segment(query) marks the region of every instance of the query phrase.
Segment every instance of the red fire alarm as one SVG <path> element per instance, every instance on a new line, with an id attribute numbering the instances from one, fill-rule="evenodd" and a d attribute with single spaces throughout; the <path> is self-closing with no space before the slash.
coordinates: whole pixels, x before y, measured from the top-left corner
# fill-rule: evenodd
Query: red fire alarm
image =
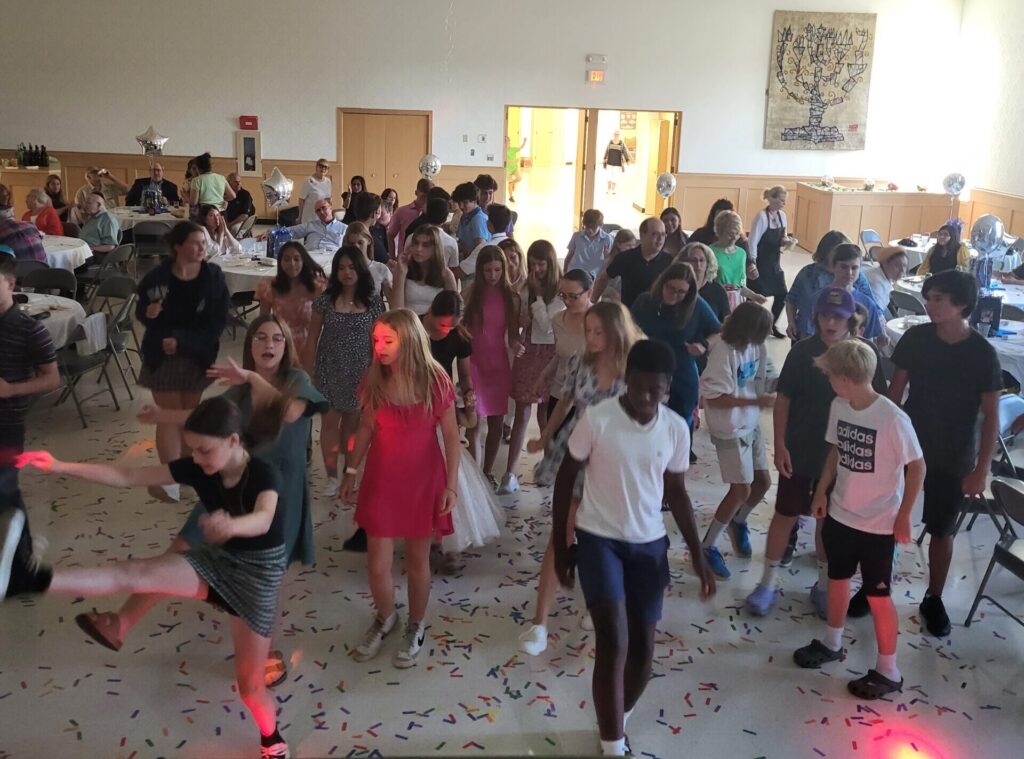
<path id="1" fill-rule="evenodd" d="M 258 117 L 253 115 L 243 115 L 239 117 L 239 128 L 242 130 L 258 130 Z"/>

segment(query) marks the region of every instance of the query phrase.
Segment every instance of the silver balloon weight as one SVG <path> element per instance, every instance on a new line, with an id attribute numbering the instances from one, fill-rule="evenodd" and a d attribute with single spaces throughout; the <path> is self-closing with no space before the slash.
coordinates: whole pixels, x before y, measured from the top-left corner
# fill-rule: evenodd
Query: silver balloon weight
<path id="1" fill-rule="evenodd" d="M 983 256 L 992 254 L 1004 245 L 1004 225 L 1001 219 L 991 214 L 986 214 L 979 217 L 972 226 L 970 237 L 971 244 L 978 253 Z"/>
<path id="2" fill-rule="evenodd" d="M 442 166 L 440 159 L 436 155 L 432 154 L 426 154 L 419 160 L 418 169 L 422 177 L 427 179 L 432 180 L 440 173 Z"/>
<path id="3" fill-rule="evenodd" d="M 663 198 L 668 198 L 676 191 L 676 179 L 672 173 L 666 172 L 658 175 L 656 182 L 656 189 L 659 195 Z"/>
<path id="4" fill-rule="evenodd" d="M 150 125 L 148 129 L 142 134 L 136 136 L 137 141 L 143 149 L 144 155 L 149 156 L 163 155 L 163 147 L 169 138 L 159 133 Z"/>
<path id="5" fill-rule="evenodd" d="M 960 195 L 966 185 L 966 179 L 961 173 L 950 173 L 943 178 L 942 185 L 945 193 L 950 196 L 955 197 Z"/>
<path id="6" fill-rule="evenodd" d="M 293 181 L 283 175 L 283 173 L 275 166 L 268 178 L 261 185 L 268 207 L 276 209 L 286 207 L 290 200 L 293 188 Z"/>

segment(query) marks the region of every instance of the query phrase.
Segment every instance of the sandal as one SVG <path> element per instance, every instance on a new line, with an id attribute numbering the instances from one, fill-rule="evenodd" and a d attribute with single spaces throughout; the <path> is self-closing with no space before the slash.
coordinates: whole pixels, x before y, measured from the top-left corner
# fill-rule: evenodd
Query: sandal
<path id="1" fill-rule="evenodd" d="M 439 564 L 439 570 L 441 574 L 450 576 L 455 575 L 465 567 L 461 554 L 457 552 L 446 552 L 441 558 Z"/>
<path id="2" fill-rule="evenodd" d="M 117 637 L 119 627 L 117 614 L 107 612 L 101 613 L 89 612 L 76 615 L 75 620 L 81 630 L 96 642 L 108 649 L 116 652 L 121 649 L 124 642 Z"/>
<path id="3" fill-rule="evenodd" d="M 277 650 L 270 650 L 265 665 L 265 687 L 272 688 L 284 682 L 287 676 L 287 669 L 282 651 Z"/>
<path id="4" fill-rule="evenodd" d="M 876 700 L 894 692 L 901 692 L 904 681 L 902 678 L 897 682 L 889 679 L 874 669 L 870 669 L 866 675 L 858 679 L 850 681 L 847 686 L 850 693 L 856 697 L 865 700 Z"/>
<path id="5" fill-rule="evenodd" d="M 834 651 L 830 649 L 817 639 L 813 639 L 811 643 L 795 651 L 792 657 L 799 667 L 816 669 L 827 663 L 842 660 L 844 656 L 844 650 Z"/>

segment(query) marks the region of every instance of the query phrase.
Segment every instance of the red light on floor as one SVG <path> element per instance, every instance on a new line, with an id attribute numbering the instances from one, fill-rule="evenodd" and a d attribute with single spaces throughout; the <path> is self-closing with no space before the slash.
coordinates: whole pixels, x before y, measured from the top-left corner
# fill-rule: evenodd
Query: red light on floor
<path id="1" fill-rule="evenodd" d="M 949 759 L 952 755 L 936 746 L 931 739 L 907 732 L 901 731 L 889 734 L 882 740 L 878 741 L 877 759 Z"/>

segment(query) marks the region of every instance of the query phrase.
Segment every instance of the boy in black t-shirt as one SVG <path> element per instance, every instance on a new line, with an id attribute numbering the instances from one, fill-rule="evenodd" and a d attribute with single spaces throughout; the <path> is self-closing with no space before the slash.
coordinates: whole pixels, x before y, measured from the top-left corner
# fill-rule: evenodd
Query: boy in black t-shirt
<path id="1" fill-rule="evenodd" d="M 952 556 L 954 532 L 962 498 L 983 493 L 997 435 L 999 394 L 1003 383 L 999 360 L 991 343 L 969 327 L 966 320 L 977 302 L 977 283 L 971 275 L 956 271 L 946 271 L 927 278 L 922 291 L 930 323 L 911 327 L 897 344 L 892 358 L 897 368 L 890 385 L 889 398 L 900 404 L 909 383 L 909 394 L 903 407 L 912 420 L 922 448 L 928 471 L 924 483 L 924 521 L 931 538 L 929 548 L 929 585 L 919 610 L 928 633 L 942 638 L 951 632 L 950 622 L 941 599 Z M 979 412 L 982 416 L 980 443 L 976 432 Z"/>
<path id="2" fill-rule="evenodd" d="M 14 561 L 25 568 L 32 560 L 32 545 L 14 461 L 24 450 L 25 428 L 24 421 L 31 395 L 47 392 L 60 387 L 60 379 L 53 342 L 45 326 L 17 308 L 13 298 L 15 283 L 15 257 L 12 249 L 4 244 L 0 249 L 0 601 L 7 595 Z M 19 588 L 11 587 L 12 594 Z"/>

